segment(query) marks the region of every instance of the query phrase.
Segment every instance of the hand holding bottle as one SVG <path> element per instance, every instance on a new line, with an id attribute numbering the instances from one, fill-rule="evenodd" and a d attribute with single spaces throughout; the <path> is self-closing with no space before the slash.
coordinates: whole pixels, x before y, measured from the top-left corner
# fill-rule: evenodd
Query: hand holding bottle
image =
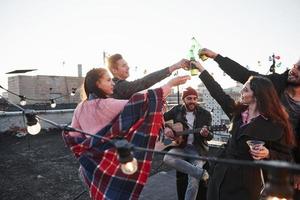
<path id="1" fill-rule="evenodd" d="M 201 48 L 203 49 L 199 49 L 198 54 L 200 58 L 204 56 L 212 59 L 215 59 L 218 54 L 206 48 Z"/>
<path id="2" fill-rule="evenodd" d="M 191 65 L 192 64 L 198 69 L 200 73 L 204 71 L 205 69 L 200 62 L 196 61 L 191 61 Z"/>

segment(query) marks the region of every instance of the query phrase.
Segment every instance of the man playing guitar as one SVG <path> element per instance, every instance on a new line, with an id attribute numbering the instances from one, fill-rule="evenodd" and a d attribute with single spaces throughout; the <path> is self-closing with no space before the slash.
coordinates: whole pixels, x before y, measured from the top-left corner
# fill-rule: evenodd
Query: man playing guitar
<path id="1" fill-rule="evenodd" d="M 192 155 L 207 155 L 208 147 L 207 140 L 211 140 L 213 136 L 206 126 L 210 126 L 212 120 L 210 112 L 200 107 L 197 102 L 198 100 L 198 94 L 193 88 L 189 87 L 183 92 L 182 99 L 184 104 L 175 106 L 170 110 L 164 114 L 165 121 L 173 120 L 175 125 L 182 124 L 184 130 L 192 130 L 196 129 L 201 128 L 199 132 L 182 136 L 182 140 L 178 146 L 172 148 L 169 152 L 176 153 L 186 153 Z M 165 155 L 163 161 L 168 165 L 174 168 L 178 171 L 184 173 L 188 175 L 188 182 L 185 194 L 184 195 L 184 199 L 188 200 L 192 200 L 196 199 L 200 180 L 207 180 L 209 176 L 207 172 L 203 167 L 205 163 L 204 161 L 192 159 L 185 160 L 184 158 L 171 155 Z M 165 135 L 170 138 L 175 138 L 176 127 L 166 127 L 164 131 Z M 179 191 L 181 186 L 177 182 L 178 198 L 182 199 Z"/>

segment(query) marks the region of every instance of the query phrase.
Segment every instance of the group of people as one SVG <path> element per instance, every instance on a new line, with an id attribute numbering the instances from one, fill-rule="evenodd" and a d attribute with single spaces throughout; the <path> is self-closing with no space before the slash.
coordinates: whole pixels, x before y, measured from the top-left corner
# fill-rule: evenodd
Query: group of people
<path id="1" fill-rule="evenodd" d="M 124 138 L 134 145 L 153 149 L 162 129 L 165 136 L 173 139 L 177 138 L 175 128 L 163 122 L 172 120 L 174 124 L 178 123 L 182 125 L 183 130 L 197 130 L 188 135 L 183 136 L 180 145 L 174 147 L 168 152 L 207 156 L 208 148 L 207 141 L 213 139 L 213 134 L 209 129 L 212 119 L 210 112 L 198 105 L 198 92 L 190 87 L 185 89 L 182 94 L 183 104 L 174 107 L 168 111 L 164 112 L 165 99 L 170 92 L 172 87 L 185 83 L 191 77 L 187 76 L 179 76 L 172 79 L 162 87 L 139 93 L 171 75 L 176 70 L 181 68 L 188 69 L 191 64 L 198 68 L 200 73 L 199 77 L 205 85 L 213 98 L 218 102 L 231 121 L 229 131 L 231 137 L 228 142 L 218 156 L 225 158 L 243 160 L 282 160 L 299 163 L 300 149 L 299 145 L 300 127 L 300 60 L 289 70 L 281 74 L 261 75 L 254 71 L 250 71 L 234 61 L 208 49 L 203 49 L 201 53 L 217 62 L 222 70 L 235 80 L 244 84 L 240 99 L 237 103 L 228 95 L 199 62 L 183 59 L 167 68 L 154 72 L 140 79 L 133 81 L 126 80 L 129 76 L 129 66 L 120 54 L 114 54 L 108 58 L 108 68 L 114 78 L 111 78 L 106 68 L 98 68 L 90 70 L 87 74 L 84 81 L 84 89 L 86 97 L 76 108 L 73 117 L 71 126 L 93 134 L 111 139 Z M 119 166 L 118 155 L 113 145 L 105 140 L 74 132 L 64 132 L 63 136 L 66 143 L 71 149 L 80 162 L 79 176 L 88 188 L 92 199 L 138 199 L 150 173 L 152 154 L 148 152 L 133 152 L 138 162 L 138 171 L 131 175 L 124 175 Z M 210 163 L 209 170 L 203 166 L 209 164 L 199 160 L 182 158 L 172 155 L 164 155 L 164 162 L 187 176 L 187 183 L 177 183 L 178 199 L 196 199 L 200 182 L 207 184 L 207 200 L 228 199 L 245 199 L 254 200 L 260 198 L 263 183 L 260 169 L 238 166 L 225 165 L 218 163 Z M 260 140 L 266 144 L 260 149 L 249 149 L 246 140 Z M 295 191 L 295 199 L 299 198 L 300 178 L 296 175 L 293 180 Z M 180 184 L 186 184 L 183 190 Z"/>

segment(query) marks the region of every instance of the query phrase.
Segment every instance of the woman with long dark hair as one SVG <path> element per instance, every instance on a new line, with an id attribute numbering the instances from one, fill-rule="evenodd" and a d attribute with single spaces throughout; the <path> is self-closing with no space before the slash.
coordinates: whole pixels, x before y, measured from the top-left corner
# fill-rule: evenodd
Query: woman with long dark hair
<path id="1" fill-rule="evenodd" d="M 197 67 L 201 73 L 199 77 L 208 89 L 211 95 L 220 105 L 231 121 L 229 131 L 231 137 L 220 156 L 223 158 L 246 160 L 259 160 L 263 159 L 278 160 L 284 160 L 291 161 L 290 149 L 294 145 L 294 141 L 291 127 L 288 119 L 288 115 L 281 103 L 272 83 L 269 79 L 259 76 L 254 76 L 250 77 L 241 90 L 241 96 L 239 101 L 235 102 L 230 96 L 226 94 L 217 82 L 213 78 L 203 67 L 199 62 L 193 62 Z M 208 190 L 208 200 L 255 200 L 259 199 L 263 184 L 262 176 L 259 169 L 242 166 L 235 166 L 220 164 L 218 163 L 212 166 L 212 174 L 209 181 Z M 258 140 L 264 142 L 264 146 L 257 148 L 250 148 L 246 143 L 250 140 Z"/>
<path id="2" fill-rule="evenodd" d="M 138 93 L 134 95 L 128 100 L 118 100 L 110 97 L 113 93 L 114 84 L 106 69 L 102 68 L 89 70 L 84 81 L 84 89 L 86 98 L 76 107 L 73 117 L 71 126 L 88 133 L 93 134 L 114 140 L 121 138 L 125 139 L 132 144 L 136 146 L 153 149 L 160 129 L 163 122 L 162 109 L 165 97 L 170 93 L 172 87 L 186 82 L 189 78 L 189 76 L 176 77 L 160 88 L 149 90 L 145 93 Z M 145 184 L 149 175 L 151 167 L 152 154 L 147 152 L 134 152 L 134 156 L 137 160 L 138 166 L 138 170 L 132 174 L 124 174 L 121 170 L 116 149 L 111 143 L 105 140 L 92 137 L 75 132 L 64 132 L 63 135 L 66 143 L 71 149 L 80 162 L 80 167 L 79 172 L 81 178 L 89 189 L 90 195 L 92 199 L 137 199 Z"/>

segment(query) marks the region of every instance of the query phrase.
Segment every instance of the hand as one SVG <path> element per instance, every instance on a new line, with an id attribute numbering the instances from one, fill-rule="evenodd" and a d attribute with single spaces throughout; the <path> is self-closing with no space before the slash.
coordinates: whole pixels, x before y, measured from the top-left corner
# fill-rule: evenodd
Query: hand
<path id="1" fill-rule="evenodd" d="M 208 126 L 202 126 L 204 127 L 200 130 L 200 134 L 204 137 L 207 137 L 209 133 L 209 131 L 207 127 Z"/>
<path id="2" fill-rule="evenodd" d="M 269 150 L 264 146 L 260 147 L 262 148 L 258 148 L 252 147 L 254 148 L 250 149 L 250 153 L 253 159 L 255 160 L 259 160 L 267 158 L 269 158 Z"/>
<path id="3" fill-rule="evenodd" d="M 206 48 L 203 48 L 198 52 L 199 56 L 204 55 L 209 58 L 215 59 L 218 54 Z"/>
<path id="4" fill-rule="evenodd" d="M 300 190 L 300 175 L 294 175 L 294 189 L 299 190 Z"/>
<path id="5" fill-rule="evenodd" d="M 177 86 L 182 84 L 186 83 L 186 81 L 191 79 L 191 77 L 187 75 L 185 76 L 178 76 L 170 80 L 167 84 L 168 85 L 171 87 Z"/>
<path id="6" fill-rule="evenodd" d="M 186 69 L 188 69 L 190 65 L 190 61 L 186 59 L 183 59 L 178 62 L 169 67 L 169 69 L 170 73 L 171 73 L 176 70 L 181 68 Z"/>
<path id="7" fill-rule="evenodd" d="M 200 62 L 196 61 L 191 61 L 192 65 L 193 64 L 198 68 L 199 72 L 203 72 L 205 69 L 201 64 Z"/>
<path id="8" fill-rule="evenodd" d="M 173 129 L 171 129 L 167 127 L 164 129 L 164 135 L 167 137 L 172 139 L 176 137 L 175 136 L 172 130 Z"/>

